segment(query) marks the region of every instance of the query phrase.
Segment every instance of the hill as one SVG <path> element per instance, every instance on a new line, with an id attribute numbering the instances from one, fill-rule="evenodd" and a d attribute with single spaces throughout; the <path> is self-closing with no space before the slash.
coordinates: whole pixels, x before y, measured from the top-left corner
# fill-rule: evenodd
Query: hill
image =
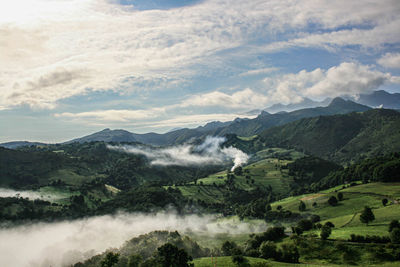
<path id="1" fill-rule="evenodd" d="M 388 109 L 400 109 L 400 93 L 394 93 L 392 94 L 387 92 L 383 90 L 377 90 L 379 91 L 375 91 L 371 94 L 362 94 L 358 96 L 359 97 L 353 101 L 355 101 L 361 104 L 373 107 L 380 107 Z"/>
<path id="2" fill-rule="evenodd" d="M 20 141 L 15 141 L 11 142 L 1 143 L 0 146 L 1 147 L 12 149 L 14 149 L 25 146 L 38 146 L 47 145 L 44 143 L 38 142 Z"/>
<path id="3" fill-rule="evenodd" d="M 321 116 L 303 119 L 281 126 L 272 128 L 265 131 L 259 136 L 266 146 L 290 147 L 307 153 L 313 155 L 338 162 L 346 163 L 350 160 L 358 160 L 367 157 L 380 155 L 400 150 L 400 113 L 394 110 L 377 109 L 359 113 L 353 113 L 341 115 L 329 116 Z"/>
<path id="4" fill-rule="evenodd" d="M 351 112 L 362 112 L 370 109 L 369 107 L 358 104 L 349 100 L 344 100 L 340 98 L 336 98 L 326 107 L 308 108 L 285 113 L 270 114 L 264 111 L 257 117 L 253 119 L 244 119 L 238 118 L 230 122 L 212 122 L 202 126 L 192 129 L 185 128 L 163 134 L 152 133 L 140 134 L 131 133 L 124 130 L 115 130 L 105 129 L 99 132 L 80 138 L 69 141 L 66 143 L 77 142 L 89 142 L 93 141 L 114 142 L 137 142 L 154 145 L 170 145 L 181 144 L 195 138 L 204 139 L 207 135 L 218 136 L 224 136 L 230 134 L 235 134 L 241 136 L 252 136 L 260 133 L 266 129 L 298 120 L 302 118 L 313 117 L 324 115 L 344 114 Z"/>
<path id="5" fill-rule="evenodd" d="M 308 108 L 320 107 L 324 107 L 328 106 L 332 99 L 328 98 L 322 101 L 315 101 L 311 99 L 307 98 L 304 98 L 301 102 L 297 103 L 289 104 L 285 105 L 280 103 L 279 104 L 275 104 L 271 106 L 264 109 L 264 111 L 271 113 L 285 112 L 289 112 L 301 109 Z"/>

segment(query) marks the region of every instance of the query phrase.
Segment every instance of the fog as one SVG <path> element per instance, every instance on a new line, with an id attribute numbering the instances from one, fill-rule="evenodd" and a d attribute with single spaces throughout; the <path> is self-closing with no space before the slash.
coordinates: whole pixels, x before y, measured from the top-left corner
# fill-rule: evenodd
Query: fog
<path id="1" fill-rule="evenodd" d="M 248 162 L 249 157 L 247 154 L 240 150 L 231 146 L 229 147 L 220 147 L 227 140 L 223 137 L 216 137 L 208 136 L 201 145 L 186 144 L 165 148 L 160 148 L 158 149 L 141 146 L 113 146 L 109 145 L 107 148 L 128 153 L 143 155 L 149 159 L 152 165 L 169 166 L 169 165 L 184 166 L 213 165 L 217 165 L 225 163 L 228 161 L 233 161 L 232 171 L 237 167 Z"/>
<path id="2" fill-rule="evenodd" d="M 212 236 L 219 233 L 247 233 L 263 231 L 267 227 L 264 223 L 256 226 L 247 223 L 224 221 L 216 221 L 216 216 L 212 215 L 202 216 L 197 215 L 179 216 L 172 212 L 164 212 L 155 214 L 126 214 L 122 213 L 114 216 L 101 216 L 78 220 L 53 223 L 40 223 L 4 229 L 0 229 L 0 266 L 66 266 L 88 258 L 109 248 L 118 248 L 126 241 L 136 236 L 156 230 L 177 230 L 182 233 L 189 232 L 202 234 L 206 233 Z"/>
<path id="3" fill-rule="evenodd" d="M 31 200 L 40 199 L 49 201 L 56 200 L 62 198 L 62 196 L 54 194 L 45 193 L 37 191 L 19 191 L 11 189 L 4 188 L 0 188 L 0 198 L 11 197 L 18 197 L 27 198 Z"/>

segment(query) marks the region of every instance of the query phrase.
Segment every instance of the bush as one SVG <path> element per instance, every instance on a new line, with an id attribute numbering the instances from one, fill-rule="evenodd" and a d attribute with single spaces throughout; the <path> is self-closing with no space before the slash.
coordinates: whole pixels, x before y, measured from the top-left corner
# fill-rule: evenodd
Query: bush
<path id="1" fill-rule="evenodd" d="M 303 231 L 307 231 L 312 229 L 313 227 L 313 222 L 311 220 L 304 219 L 300 220 L 297 224 L 297 227 L 301 228 Z"/>
<path id="2" fill-rule="evenodd" d="M 400 228 L 400 224 L 398 220 L 392 220 L 389 225 L 389 227 L 388 231 L 391 232 L 393 232 L 391 231 L 395 228 Z"/>
<path id="3" fill-rule="evenodd" d="M 325 240 L 330 236 L 331 232 L 331 227 L 330 227 L 325 224 L 321 229 L 320 236 L 322 240 Z"/>
<path id="4" fill-rule="evenodd" d="M 368 226 L 368 223 L 376 219 L 373 213 L 371 208 L 367 206 L 365 206 L 363 211 L 360 216 L 360 220 L 362 223 L 366 223 Z"/>
<path id="5" fill-rule="evenodd" d="M 241 250 L 238 248 L 236 243 L 232 241 L 225 241 L 222 245 L 221 249 L 223 254 L 223 255 L 228 256 L 240 254 L 242 253 L 237 253 Z"/>
<path id="6" fill-rule="evenodd" d="M 389 199 L 386 198 L 382 199 L 382 205 L 385 206 L 387 205 L 388 201 L 388 200 Z"/>
<path id="7" fill-rule="evenodd" d="M 310 219 L 312 222 L 313 223 L 319 222 L 320 220 L 320 216 L 318 215 L 312 214 L 314 215 L 311 215 Z"/>
<path id="8" fill-rule="evenodd" d="M 340 201 L 344 200 L 343 199 L 343 193 L 341 192 L 340 191 L 337 195 L 337 199 Z"/>
<path id="9" fill-rule="evenodd" d="M 374 235 L 372 236 L 366 235 L 366 236 L 351 234 L 349 241 L 353 242 L 362 243 L 389 243 L 391 238 L 383 236 L 378 236 Z"/>
<path id="10" fill-rule="evenodd" d="M 299 258 L 300 256 L 297 248 L 298 247 L 293 244 L 284 244 L 281 246 L 280 253 L 280 261 L 291 263 L 297 263 L 299 262 Z"/>
<path id="11" fill-rule="evenodd" d="M 277 248 L 274 242 L 270 241 L 264 241 L 260 246 L 259 250 L 261 258 L 268 259 L 270 258 L 275 259 L 277 258 Z"/>
<path id="12" fill-rule="evenodd" d="M 332 206 L 336 206 L 338 202 L 338 201 L 335 196 L 331 196 L 328 200 L 328 204 Z"/>
<path id="13" fill-rule="evenodd" d="M 250 266 L 250 265 L 247 259 L 241 255 L 236 255 L 232 256 L 232 262 L 238 266 L 244 267 L 245 266 Z"/>
<path id="14" fill-rule="evenodd" d="M 304 202 L 302 201 L 300 201 L 298 209 L 300 210 L 298 211 L 305 211 L 306 210 L 306 206 Z"/>
<path id="15" fill-rule="evenodd" d="M 325 223 L 325 225 L 331 228 L 334 228 L 336 226 L 331 222 L 329 221 Z"/>
<path id="16" fill-rule="evenodd" d="M 390 239 L 392 243 L 396 244 L 400 244 L 400 228 L 394 228 L 390 233 Z"/>

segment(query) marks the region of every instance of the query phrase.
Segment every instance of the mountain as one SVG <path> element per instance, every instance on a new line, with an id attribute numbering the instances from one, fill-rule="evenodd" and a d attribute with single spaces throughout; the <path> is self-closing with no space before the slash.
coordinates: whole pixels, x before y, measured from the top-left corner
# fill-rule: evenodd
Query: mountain
<path id="1" fill-rule="evenodd" d="M 219 136 L 224 136 L 230 134 L 235 134 L 241 136 L 252 136 L 260 133 L 268 128 L 281 125 L 304 118 L 325 115 L 343 114 L 353 112 L 362 112 L 370 109 L 369 107 L 358 104 L 349 100 L 345 100 L 341 98 L 336 98 L 326 107 L 309 108 L 288 112 L 283 112 L 271 114 L 263 110 L 260 115 L 254 119 L 238 118 L 229 122 L 221 122 L 217 121 L 192 129 L 185 128 L 163 134 L 151 133 L 141 134 L 137 134 L 122 130 L 115 130 L 105 129 L 99 132 L 80 138 L 75 139 L 66 143 L 77 142 L 81 143 L 94 141 L 115 142 L 137 142 L 154 145 L 168 145 L 181 144 L 195 138 L 204 138 L 208 135 Z"/>
<path id="2" fill-rule="evenodd" d="M 268 129 L 261 133 L 260 137 L 266 146 L 290 147 L 320 157 L 342 163 L 352 160 L 357 160 L 372 156 L 377 156 L 391 152 L 396 152 L 400 151 L 400 113 L 394 110 L 380 109 L 375 109 L 360 113 L 354 113 L 330 116 L 320 116 L 312 118 L 306 118 L 281 126 Z"/>
<path id="3" fill-rule="evenodd" d="M 90 135 L 75 139 L 72 140 L 65 143 L 72 143 L 76 142 L 81 143 L 97 141 L 112 142 L 137 142 L 132 133 L 129 132 L 124 130 L 111 130 L 107 128 L 99 132 L 94 133 Z"/>
<path id="4" fill-rule="evenodd" d="M 380 107 L 388 109 L 400 109 L 400 93 L 394 93 L 392 94 L 387 92 L 383 90 L 378 90 L 380 91 L 376 91 L 371 94 L 361 94 L 355 101 L 361 104 L 366 105 L 373 107 Z"/>
<path id="5" fill-rule="evenodd" d="M 44 143 L 37 142 L 21 141 L 15 141 L 11 142 L 1 143 L 0 146 L 1 147 L 12 149 L 14 149 L 25 146 L 30 146 L 35 145 L 33 146 L 47 145 Z"/>
<path id="6" fill-rule="evenodd" d="M 301 102 L 297 103 L 288 104 L 286 105 L 279 103 L 266 108 L 264 110 L 270 113 L 274 113 L 283 112 L 281 111 L 289 112 L 301 109 L 308 108 L 319 107 L 323 107 L 328 106 L 332 99 L 330 98 L 326 98 L 325 100 L 318 102 L 320 101 L 315 101 L 308 98 L 304 98 Z"/>
<path id="7" fill-rule="evenodd" d="M 340 98 L 336 98 L 326 107 L 322 107 L 302 109 L 290 112 L 282 113 L 282 112 L 273 114 L 263 111 L 257 118 L 248 120 L 235 121 L 228 126 L 215 131 L 214 134 L 221 135 L 231 134 L 232 133 L 241 136 L 250 136 L 258 134 L 267 129 L 272 127 L 281 125 L 304 118 L 321 116 L 322 115 L 327 115 L 344 114 L 352 112 L 363 112 L 369 110 L 369 107 L 347 100 Z"/>

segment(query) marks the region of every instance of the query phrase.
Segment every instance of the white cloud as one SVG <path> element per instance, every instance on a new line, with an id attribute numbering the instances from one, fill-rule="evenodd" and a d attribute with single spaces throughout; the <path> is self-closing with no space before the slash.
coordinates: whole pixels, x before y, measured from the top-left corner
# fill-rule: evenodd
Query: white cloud
<path id="1" fill-rule="evenodd" d="M 54 117 L 60 117 L 76 119 L 80 119 L 88 121 L 94 121 L 99 122 L 97 121 L 108 122 L 127 122 L 145 120 L 162 116 L 165 111 L 164 108 L 154 108 L 146 110 L 101 110 L 76 113 L 64 112 L 66 113 L 56 113 Z"/>
<path id="2" fill-rule="evenodd" d="M 251 70 L 244 72 L 238 75 L 241 76 L 243 76 L 242 77 L 255 75 L 266 74 L 277 71 L 278 69 L 279 68 L 271 67 L 269 68 L 264 68 Z"/>
<path id="3" fill-rule="evenodd" d="M 270 101 L 266 96 L 256 92 L 248 88 L 236 92 L 230 95 L 219 91 L 215 91 L 208 93 L 193 96 L 187 99 L 180 104 L 181 107 L 188 107 L 192 106 L 205 107 L 213 106 L 218 107 L 227 107 L 233 109 L 251 109 L 263 107 Z"/>
<path id="4" fill-rule="evenodd" d="M 59 100 L 96 91 L 111 90 L 117 91 L 136 90 L 142 87 L 164 89 L 186 82 L 194 76 L 209 73 L 228 65 L 229 60 L 216 53 L 233 48 L 246 48 L 248 44 L 251 49 L 292 46 L 317 46 L 328 47 L 355 44 L 379 49 L 381 45 L 399 42 L 400 3 L 396 0 L 368 1 L 270 1 L 208 0 L 192 6 L 167 10 L 136 11 L 102 0 L 16 0 L 0 2 L 0 33 L 2 37 L 0 44 L 0 91 L 0 106 L 9 107 L 20 105 L 43 108 L 54 108 Z M 308 33 L 310 23 L 325 33 Z M 254 45 L 258 39 L 263 41 L 264 45 Z M 283 39 L 283 43 L 273 43 Z"/>
<path id="5" fill-rule="evenodd" d="M 135 154 L 143 155 L 147 157 L 152 165 L 169 166 L 173 165 L 178 166 L 221 165 L 229 160 L 232 160 L 234 164 L 232 168 L 232 172 L 237 167 L 247 163 L 249 157 L 247 154 L 240 150 L 231 146 L 229 147 L 220 147 L 227 140 L 223 137 L 207 136 L 203 143 L 199 145 L 186 144 L 165 148 L 161 148 L 157 149 L 140 146 L 108 146 L 109 149 Z"/>
<path id="6" fill-rule="evenodd" d="M 362 93 L 369 93 L 377 89 L 385 83 L 395 83 L 399 78 L 388 73 L 384 73 L 374 69 L 372 66 L 367 66 L 352 62 L 345 62 L 338 65 L 325 70 L 318 68 L 309 72 L 303 70 L 295 74 L 289 74 L 274 78 L 267 78 L 264 80 L 267 86 L 271 89 L 270 93 L 272 99 L 278 102 L 291 103 L 297 102 L 304 97 L 312 97 L 316 98 L 327 97 L 334 97 L 344 95 L 356 95 Z"/>
<path id="7" fill-rule="evenodd" d="M 377 63 L 387 68 L 400 68 L 400 53 L 387 53 L 379 59 L 378 59 Z"/>

